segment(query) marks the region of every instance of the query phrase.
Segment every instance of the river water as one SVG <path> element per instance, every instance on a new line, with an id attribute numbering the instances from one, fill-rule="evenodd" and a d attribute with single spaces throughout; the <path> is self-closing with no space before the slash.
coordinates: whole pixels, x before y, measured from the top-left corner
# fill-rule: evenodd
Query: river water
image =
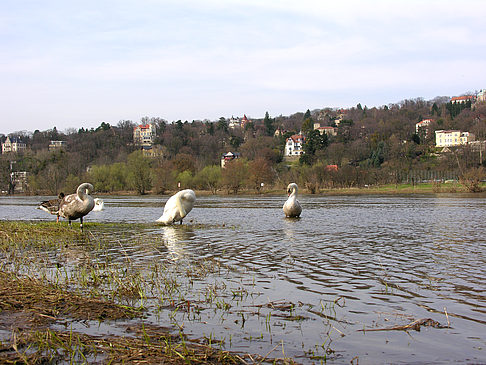
<path id="1" fill-rule="evenodd" d="M 286 197 L 277 196 L 199 196 L 195 207 L 184 222 L 185 228 L 148 225 L 140 234 L 160 246 L 152 250 L 137 240 L 123 242 L 123 253 L 142 266 L 156 259 L 166 262 L 174 272 L 182 273 L 204 262 L 215 262 L 225 270 L 204 277 L 192 286 L 195 300 L 200 297 L 202 288 L 223 286 L 234 297 L 225 299 L 233 308 L 227 311 L 202 311 L 196 319 L 189 320 L 181 314 L 184 332 L 195 337 L 225 338 L 224 348 L 240 352 L 265 354 L 272 350 L 270 357 L 289 356 L 303 363 L 357 363 L 364 364 L 387 363 L 443 364 L 454 363 L 486 363 L 486 195 L 448 195 L 356 196 L 300 196 L 303 211 L 301 219 L 286 219 L 281 209 Z M 104 197 L 105 210 L 91 213 L 85 218 L 85 228 L 95 222 L 152 223 L 161 215 L 167 197 L 144 196 L 140 197 Z M 0 220 L 49 220 L 54 218 L 34 208 L 43 197 L 0 197 Z M 408 323 L 429 317 L 445 328 L 422 327 L 420 331 L 408 330 L 369 331 Z M 165 321 L 164 312 L 149 316 L 149 320 L 160 323 Z"/>

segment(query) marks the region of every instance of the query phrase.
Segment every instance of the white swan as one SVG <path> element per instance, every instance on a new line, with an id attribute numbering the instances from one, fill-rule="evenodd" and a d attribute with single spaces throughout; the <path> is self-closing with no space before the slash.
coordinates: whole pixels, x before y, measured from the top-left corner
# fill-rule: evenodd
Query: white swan
<path id="1" fill-rule="evenodd" d="M 298 188 L 297 184 L 293 183 L 290 183 L 287 187 L 288 198 L 286 202 L 285 202 L 283 206 L 283 210 L 287 218 L 288 217 L 299 217 L 302 211 L 302 207 L 297 199 L 297 194 Z"/>
<path id="2" fill-rule="evenodd" d="M 93 211 L 102 211 L 104 208 L 104 201 L 100 198 L 94 198 L 94 201 L 95 205 L 93 209 Z"/>
<path id="3" fill-rule="evenodd" d="M 59 193 L 58 198 L 52 199 L 45 201 L 41 202 L 41 203 L 37 208 L 45 211 L 53 215 L 57 215 L 57 222 L 59 222 L 59 207 L 61 200 L 65 197 L 64 193 L 60 192 L 62 193 Z"/>
<path id="4" fill-rule="evenodd" d="M 93 209 L 95 204 L 93 198 L 88 194 L 93 190 L 93 186 L 89 183 L 82 183 L 77 189 L 76 193 L 65 196 L 61 201 L 59 207 L 59 214 L 60 216 L 69 220 L 69 224 L 71 227 L 71 221 L 76 219 L 80 219 L 80 227 L 83 231 L 83 217 L 89 213 Z"/>
<path id="5" fill-rule="evenodd" d="M 156 221 L 167 225 L 172 224 L 178 221 L 182 224 L 183 219 L 192 209 L 196 200 L 196 196 L 193 190 L 189 189 L 180 191 L 169 198 L 165 205 L 163 215 Z"/>

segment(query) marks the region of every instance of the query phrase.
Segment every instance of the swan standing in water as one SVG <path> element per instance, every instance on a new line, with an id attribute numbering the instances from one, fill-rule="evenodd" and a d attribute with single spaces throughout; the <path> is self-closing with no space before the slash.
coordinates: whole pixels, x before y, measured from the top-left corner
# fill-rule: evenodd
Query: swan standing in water
<path id="1" fill-rule="evenodd" d="M 61 200 L 65 197 L 64 193 L 60 192 L 62 193 L 59 193 L 58 198 L 52 199 L 45 201 L 41 202 L 41 203 L 37 208 L 45 211 L 53 215 L 57 215 L 57 220 L 55 221 L 59 222 L 59 207 Z"/>
<path id="2" fill-rule="evenodd" d="M 83 232 L 83 217 L 89 213 L 93 209 L 95 205 L 94 199 L 88 194 L 93 190 L 93 186 L 89 183 L 83 183 L 77 188 L 77 192 L 64 197 L 61 201 L 59 207 L 59 214 L 60 216 L 69 220 L 69 226 L 71 226 L 71 221 L 73 220 L 80 219 L 80 227 Z"/>
<path id="3" fill-rule="evenodd" d="M 196 200 L 196 196 L 193 190 L 189 189 L 180 191 L 169 198 L 165 205 L 163 215 L 156 221 L 168 225 L 180 221 L 181 225 L 183 219 L 192 209 Z"/>
<path id="4" fill-rule="evenodd" d="M 290 183 L 287 187 L 288 198 L 286 202 L 285 202 L 283 206 L 283 210 L 287 218 L 288 217 L 292 218 L 296 217 L 299 217 L 302 211 L 302 207 L 297 199 L 297 194 L 298 188 L 297 184 L 293 183 Z"/>
<path id="5" fill-rule="evenodd" d="M 104 201 L 102 199 L 98 198 L 94 198 L 94 201 L 95 205 L 93 209 L 93 211 L 102 211 L 104 208 Z"/>

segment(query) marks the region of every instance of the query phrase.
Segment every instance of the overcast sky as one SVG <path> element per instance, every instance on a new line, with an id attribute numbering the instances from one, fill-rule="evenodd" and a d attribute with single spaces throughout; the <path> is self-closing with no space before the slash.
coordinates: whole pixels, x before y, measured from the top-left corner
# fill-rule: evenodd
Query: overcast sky
<path id="1" fill-rule="evenodd" d="M 164 118 L 169 121 L 203 119 L 246 115 L 255 118 L 262 118 L 267 110 L 272 117 L 326 107 L 379 106 L 419 97 L 429 100 L 437 96 L 453 96 L 486 88 L 486 0 L 449 1 L 445 0 L 341 0 L 337 1 L 285 0 L 152 0 L 85 0 L 81 1 L 51 0 L 1 0 L 0 5 L 0 133 L 40 130 L 97 127 L 102 121 L 115 125 L 121 120 L 139 121 L 143 116 Z"/>

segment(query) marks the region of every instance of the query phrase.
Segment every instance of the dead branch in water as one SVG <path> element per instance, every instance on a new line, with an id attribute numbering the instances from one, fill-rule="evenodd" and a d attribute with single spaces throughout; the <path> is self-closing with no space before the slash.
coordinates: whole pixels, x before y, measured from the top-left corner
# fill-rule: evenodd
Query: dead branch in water
<path id="1" fill-rule="evenodd" d="M 440 323 L 434 320 L 429 318 L 422 319 L 416 320 L 408 324 L 404 325 L 400 325 L 382 328 L 363 329 L 357 330 L 362 332 L 373 331 L 382 331 L 403 330 L 413 330 L 420 331 L 422 326 L 438 328 L 443 328 L 447 327 L 440 324 Z"/>

